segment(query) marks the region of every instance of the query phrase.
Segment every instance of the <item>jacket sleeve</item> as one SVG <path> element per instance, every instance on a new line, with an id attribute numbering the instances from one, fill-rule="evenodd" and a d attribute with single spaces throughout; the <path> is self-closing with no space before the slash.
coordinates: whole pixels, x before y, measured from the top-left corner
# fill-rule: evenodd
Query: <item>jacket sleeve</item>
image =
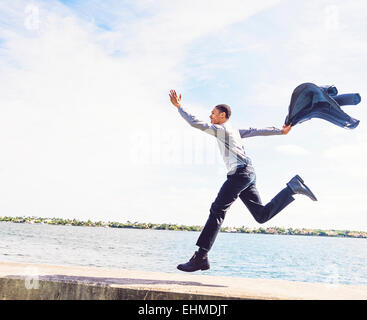
<path id="1" fill-rule="evenodd" d="M 274 127 L 268 127 L 263 129 L 251 128 L 251 127 L 248 129 L 240 129 L 239 131 L 241 138 L 246 138 L 256 136 L 265 136 L 276 135 L 280 135 L 282 134 L 282 130 Z"/>
<path id="2" fill-rule="evenodd" d="M 201 130 L 211 135 L 216 136 L 218 136 L 217 135 L 219 131 L 223 131 L 224 129 L 222 126 L 209 124 L 196 118 L 195 116 L 186 111 L 182 106 L 178 108 L 178 110 L 182 117 L 193 127 Z"/>

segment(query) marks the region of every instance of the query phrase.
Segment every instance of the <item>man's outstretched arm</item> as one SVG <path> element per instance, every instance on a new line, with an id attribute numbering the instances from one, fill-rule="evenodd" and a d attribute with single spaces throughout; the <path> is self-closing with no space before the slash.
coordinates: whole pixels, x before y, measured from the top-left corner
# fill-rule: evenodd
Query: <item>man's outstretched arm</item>
<path id="1" fill-rule="evenodd" d="M 270 127 L 262 129 L 251 128 L 247 129 L 241 129 L 239 130 L 241 138 L 244 138 L 256 136 L 262 136 L 277 135 L 288 134 L 288 133 L 291 129 L 291 125 L 288 126 L 284 125 L 282 129 L 279 129 L 275 127 Z"/>
<path id="2" fill-rule="evenodd" d="M 223 129 L 221 126 L 217 125 L 213 125 L 198 119 L 193 115 L 188 112 L 182 107 L 181 102 L 182 96 L 177 94 L 175 90 L 171 90 L 169 95 L 170 97 L 171 103 L 176 107 L 183 118 L 193 127 L 201 130 L 205 132 L 214 136 L 216 136 L 218 131 Z"/>

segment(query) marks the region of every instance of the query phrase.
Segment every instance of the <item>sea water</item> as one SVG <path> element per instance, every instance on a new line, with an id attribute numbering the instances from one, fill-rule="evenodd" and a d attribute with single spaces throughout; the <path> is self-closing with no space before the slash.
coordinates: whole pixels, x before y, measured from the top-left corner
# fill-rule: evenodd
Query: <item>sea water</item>
<path id="1" fill-rule="evenodd" d="M 176 266 L 189 260 L 197 248 L 195 244 L 200 232 L 184 231 L 146 230 L 135 229 L 49 225 L 0 222 L 0 261 L 13 261 L 62 265 L 86 266 L 176 273 L 180 273 Z M 210 270 L 195 273 L 210 275 L 252 278 L 277 279 L 293 281 L 320 282 L 338 284 L 367 285 L 367 239 L 284 235 L 225 233 L 219 233 L 215 243 L 209 255 L 211 266 Z"/>

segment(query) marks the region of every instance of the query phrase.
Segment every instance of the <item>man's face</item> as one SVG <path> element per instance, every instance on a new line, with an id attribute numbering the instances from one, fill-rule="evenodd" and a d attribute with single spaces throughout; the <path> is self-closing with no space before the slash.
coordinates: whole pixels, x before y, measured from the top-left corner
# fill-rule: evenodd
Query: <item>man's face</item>
<path id="1" fill-rule="evenodd" d="M 221 124 L 226 121 L 225 112 L 220 112 L 217 108 L 213 108 L 212 113 L 211 111 L 210 119 L 212 124 Z"/>

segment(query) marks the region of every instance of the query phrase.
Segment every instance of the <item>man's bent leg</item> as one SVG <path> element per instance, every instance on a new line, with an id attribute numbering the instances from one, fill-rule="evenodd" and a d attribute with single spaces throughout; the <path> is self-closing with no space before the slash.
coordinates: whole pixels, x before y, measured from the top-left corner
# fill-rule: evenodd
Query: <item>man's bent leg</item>
<path id="1" fill-rule="evenodd" d="M 289 204 L 294 200 L 293 193 L 291 189 L 287 187 L 282 190 L 266 205 L 262 205 L 262 203 L 258 191 L 256 187 L 256 183 L 254 181 L 249 187 L 242 191 L 239 196 L 240 198 L 249 210 L 257 222 L 261 223 L 265 223 L 286 207 Z"/>

